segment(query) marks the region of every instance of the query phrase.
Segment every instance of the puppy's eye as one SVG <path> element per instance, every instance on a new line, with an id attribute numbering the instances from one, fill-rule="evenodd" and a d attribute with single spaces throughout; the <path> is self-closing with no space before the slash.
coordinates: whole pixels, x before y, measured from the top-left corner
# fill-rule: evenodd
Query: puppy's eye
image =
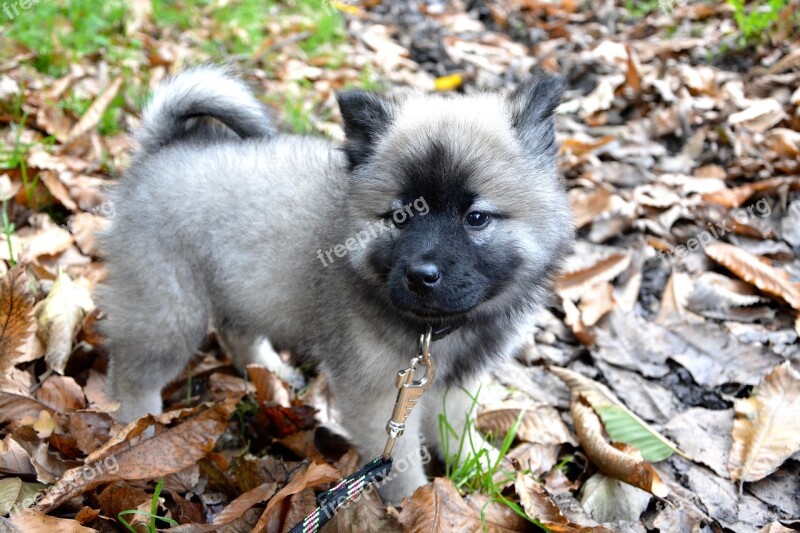
<path id="1" fill-rule="evenodd" d="M 466 221 L 468 225 L 476 229 L 481 229 L 487 226 L 491 219 L 491 215 L 489 213 L 477 211 L 474 211 L 469 213 L 466 217 Z"/>

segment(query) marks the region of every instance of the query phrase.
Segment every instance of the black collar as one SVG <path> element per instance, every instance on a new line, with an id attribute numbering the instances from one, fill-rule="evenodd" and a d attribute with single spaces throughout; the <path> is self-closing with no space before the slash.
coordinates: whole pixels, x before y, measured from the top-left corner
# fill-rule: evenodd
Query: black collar
<path id="1" fill-rule="evenodd" d="M 459 326 L 450 324 L 444 324 L 446 325 L 432 326 L 431 342 L 436 341 L 442 339 L 451 333 L 457 330 Z"/>

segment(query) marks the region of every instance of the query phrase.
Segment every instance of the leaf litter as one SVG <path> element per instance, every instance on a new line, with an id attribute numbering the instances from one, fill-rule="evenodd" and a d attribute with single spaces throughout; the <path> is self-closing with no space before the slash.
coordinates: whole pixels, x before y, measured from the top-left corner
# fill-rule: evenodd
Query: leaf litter
<path id="1" fill-rule="evenodd" d="M 347 86 L 452 92 L 511 87 L 534 69 L 562 72 L 568 88 L 558 114 L 560 160 L 576 222 L 577 243 L 551 299 L 530 327 L 529 342 L 518 358 L 495 371 L 492 400 L 480 409 L 478 428 L 499 438 L 520 419 L 516 440 L 496 477 L 502 495 L 550 531 L 787 531 L 800 527 L 800 412 L 800 288 L 800 83 L 797 5 L 787 5 L 762 41 L 742 43 L 731 4 L 655 3 L 560 1 L 435 2 L 347 1 L 296 9 L 305 2 L 280 3 L 254 16 L 225 17 L 247 1 L 205 3 L 196 13 L 145 0 L 131 3 L 118 27 L 92 52 L 71 56 L 69 47 L 43 49 L 17 28 L 37 26 L 31 19 L 13 21 L 0 46 L 12 52 L 0 70 L 0 193 L 4 213 L 0 255 L 0 531 L 121 531 L 120 510 L 149 510 L 155 482 L 166 480 L 156 508 L 182 531 L 284 530 L 314 507 L 314 494 L 361 464 L 345 439 L 331 437 L 338 416 L 323 379 L 315 376 L 301 395 L 264 367 L 250 367 L 247 381 L 236 374 L 213 335 L 186 373 L 164 391 L 168 413 L 121 427 L 107 414 L 117 407 L 104 393 L 106 359 L 91 291 L 105 275 L 95 236 L 115 214 L 105 196 L 136 148 L 129 133 L 148 89 L 183 64 L 211 59 L 237 60 L 290 128 L 342 139 L 333 92 Z M 328 530 L 381 531 L 417 530 L 526 531 L 534 524 L 486 495 L 461 493 L 449 480 L 438 476 L 396 508 L 386 508 L 374 493 L 342 511 Z M 86 31 L 79 20 L 60 15 L 62 27 Z M 217 53 L 201 43 L 218 42 Z"/>

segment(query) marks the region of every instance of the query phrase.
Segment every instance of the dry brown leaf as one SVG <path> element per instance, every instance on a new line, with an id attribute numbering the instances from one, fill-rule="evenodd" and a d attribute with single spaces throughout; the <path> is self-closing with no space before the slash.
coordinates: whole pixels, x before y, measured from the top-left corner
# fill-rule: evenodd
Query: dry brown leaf
<path id="1" fill-rule="evenodd" d="M 9 520 L 10 525 L 17 528 L 18 531 L 29 533 L 94 533 L 96 530 L 83 526 L 78 522 L 74 520 L 63 519 L 45 515 L 40 511 L 32 509 L 25 509 L 12 515 Z"/>
<path id="2" fill-rule="evenodd" d="M 7 435 L 0 443 L 0 474 L 8 476 L 31 476 L 36 475 L 28 453 L 11 435 Z"/>
<path id="3" fill-rule="evenodd" d="M 787 361 L 778 366 L 754 388 L 749 398 L 736 400 L 734 406 L 736 415 L 732 432 L 733 441 L 728 460 L 728 470 L 733 480 L 743 482 L 757 481 L 772 473 L 789 457 L 800 449 L 800 373 Z"/>
<path id="4" fill-rule="evenodd" d="M 665 325 L 669 324 L 672 320 L 683 320 L 686 315 L 687 302 L 692 289 L 692 283 L 691 278 L 687 273 L 681 272 L 672 272 L 663 291 L 658 314 L 655 321 L 660 324 Z"/>
<path id="5" fill-rule="evenodd" d="M 75 242 L 83 253 L 88 256 L 94 256 L 98 255 L 96 237 L 99 232 L 107 228 L 109 224 L 109 219 L 88 213 L 80 212 L 71 217 L 68 224 L 74 238 Z"/>
<path id="6" fill-rule="evenodd" d="M 780 522 L 774 521 L 758 530 L 758 533 L 793 533 L 797 530 L 783 526 Z"/>
<path id="7" fill-rule="evenodd" d="M 600 188 L 593 190 L 575 188 L 569 191 L 569 198 L 575 220 L 576 227 L 580 228 L 593 221 L 596 217 L 612 209 L 612 200 L 613 196 L 611 192 L 605 188 Z"/>
<path id="8" fill-rule="evenodd" d="M 433 482 L 417 489 L 410 498 L 404 500 L 399 520 L 406 531 L 437 533 L 441 531 L 467 531 L 472 532 L 485 531 L 501 533 L 505 532 L 528 531 L 530 524 L 505 506 L 497 503 L 489 504 L 485 509 L 486 529 L 483 528 L 481 517 L 482 504 L 479 498 L 470 500 L 462 498 L 451 480 L 444 478 L 436 478 Z"/>
<path id="9" fill-rule="evenodd" d="M 641 76 L 637 64 L 638 60 L 635 56 L 635 53 L 630 45 L 626 45 L 627 57 L 626 85 L 635 93 L 639 92 L 641 88 Z"/>
<path id="10" fill-rule="evenodd" d="M 49 408 L 34 398 L 30 392 L 33 386 L 33 380 L 29 374 L 12 367 L 0 375 L 0 424 L 8 422 L 15 428 L 22 420 L 28 418 L 34 420 L 38 418 L 41 411 L 49 411 Z"/>
<path id="11" fill-rule="evenodd" d="M 595 411 L 602 412 L 603 408 L 613 407 L 626 415 L 649 433 L 660 445 L 670 449 L 679 454 L 685 456 L 676 446 L 625 406 L 608 387 L 575 371 L 559 367 L 551 367 L 550 371 L 562 380 L 570 389 L 573 403 L 580 398 L 584 399 Z"/>
<path id="12" fill-rule="evenodd" d="M 283 407 L 290 407 L 291 403 L 291 394 L 286 383 L 265 367 L 251 364 L 247 366 L 247 371 L 251 381 L 256 389 L 256 396 L 259 403 L 263 406 L 270 404 L 276 404 Z"/>
<path id="13" fill-rule="evenodd" d="M 97 497 L 97 502 L 101 511 L 105 516 L 116 517 L 122 511 L 139 509 L 141 505 L 146 503 L 147 507 L 146 511 L 149 512 L 149 508 L 152 497 L 141 488 L 134 487 L 124 481 L 120 481 L 111 484 L 103 489 Z M 128 522 L 136 529 L 138 524 L 147 523 L 142 520 L 149 521 L 149 517 L 145 517 L 137 514 L 132 514 L 125 517 Z"/>
<path id="14" fill-rule="evenodd" d="M 342 476 L 337 469 L 328 464 L 311 463 L 302 473 L 296 473 L 291 481 L 276 494 L 271 499 L 256 526 L 255 531 L 277 531 L 281 529 L 281 524 L 285 519 L 289 509 L 287 505 L 289 497 L 309 488 L 315 488 L 338 480 Z M 294 524 L 284 524 L 290 527 Z"/>
<path id="15" fill-rule="evenodd" d="M 582 295 L 580 303 L 578 307 L 581 313 L 581 321 L 586 327 L 591 327 L 598 323 L 600 319 L 613 309 L 615 305 L 615 299 L 613 293 L 614 288 L 612 284 L 606 281 L 602 281 L 589 288 L 587 292 Z"/>
<path id="16" fill-rule="evenodd" d="M 71 143 L 95 127 L 99 122 L 103 114 L 117 94 L 122 84 L 123 78 L 119 76 L 95 99 L 80 119 L 70 130 L 65 141 L 65 145 Z"/>
<path id="17" fill-rule="evenodd" d="M 518 472 L 514 485 L 521 504 L 527 515 L 537 520 L 549 530 L 554 533 L 576 533 L 580 532 L 595 533 L 611 533 L 611 530 L 599 525 L 573 524 L 563 513 L 547 492 L 542 484 L 522 472 Z"/>
<path id="18" fill-rule="evenodd" d="M 73 242 L 73 237 L 68 231 L 61 227 L 53 224 L 48 221 L 44 224 L 43 229 L 33 234 L 27 241 L 27 245 L 20 257 L 20 263 L 33 263 L 35 266 L 40 264 L 39 259 L 45 256 L 55 256 L 69 249 Z"/>
<path id="19" fill-rule="evenodd" d="M 557 292 L 564 298 L 576 300 L 586 291 L 600 281 L 611 281 L 628 268 L 631 262 L 631 258 L 630 254 L 620 253 L 615 253 L 597 262 L 592 266 L 563 274 L 558 278 L 557 285 Z"/>
<path id="20" fill-rule="evenodd" d="M 34 319 L 33 314 L 33 298 L 28 288 L 28 279 L 24 268 L 19 266 L 10 270 L 0 281 L 0 373 L 13 366 L 18 360 L 21 349 L 26 343 L 33 332 Z"/>
<path id="21" fill-rule="evenodd" d="M 508 403 L 492 408 L 488 408 L 479 414 L 476 421 L 478 429 L 485 434 L 490 433 L 496 438 L 502 439 L 516 422 L 522 412 L 522 417 L 517 431 L 516 438 L 522 441 L 547 445 L 557 445 L 566 443 L 577 444 L 575 439 L 561 418 L 557 410 L 551 406 L 545 405 L 537 405 L 525 407 L 514 403 Z"/>
<path id="22" fill-rule="evenodd" d="M 41 180 L 42 180 L 53 197 L 57 200 L 66 208 L 71 211 L 77 210 L 78 206 L 71 197 L 67 188 L 60 180 L 57 172 L 52 170 L 42 170 L 39 175 Z"/>
<path id="23" fill-rule="evenodd" d="M 79 331 L 83 318 L 95 308 L 87 283 L 75 282 L 63 271 L 59 271 L 58 276 L 47 297 L 36 305 L 35 312 L 38 324 L 37 334 L 47 347 L 45 359 L 49 367 L 59 374 L 63 373 L 72 349 L 73 336 Z"/>
<path id="24" fill-rule="evenodd" d="M 562 298 L 562 303 L 565 313 L 564 322 L 569 326 L 573 333 L 580 342 L 588 347 L 595 343 L 595 334 L 587 328 L 587 326 L 583 323 L 580 311 L 570 298 Z"/>
<path id="25" fill-rule="evenodd" d="M 580 138 L 567 138 L 562 141 L 560 149 L 561 153 L 570 153 L 577 156 L 581 156 L 591 152 L 608 144 L 614 140 L 614 137 L 610 136 L 605 136 L 598 139 L 584 140 Z"/>
<path id="26" fill-rule="evenodd" d="M 745 281 L 752 284 L 765 293 L 785 301 L 796 310 L 800 310 L 800 284 L 789 281 L 785 273 L 767 264 L 755 256 L 741 249 L 726 243 L 714 243 L 705 247 L 706 254 Z"/>
<path id="27" fill-rule="evenodd" d="M 61 413 L 66 413 L 70 411 L 75 411 L 86 407 L 86 400 L 82 389 L 78 383 L 71 377 L 55 375 L 47 378 L 36 391 L 34 395 L 36 399 L 56 412 Z"/>
<path id="28" fill-rule="evenodd" d="M 780 102 L 772 98 L 768 98 L 754 101 L 747 108 L 739 112 L 732 114 L 728 117 L 728 124 L 741 126 L 751 131 L 758 132 L 764 132 L 782 120 L 786 115 Z"/>
<path id="29" fill-rule="evenodd" d="M 605 435 L 601 420 L 586 400 L 580 395 L 572 400 L 570 410 L 580 443 L 589 458 L 603 473 L 646 491 L 664 499 L 670 491 L 650 465 L 643 461 L 637 451 L 631 447 L 627 453 L 611 445 Z"/>
<path id="30" fill-rule="evenodd" d="M 269 482 L 258 486 L 240 495 L 232 501 L 208 524 L 199 524 L 195 523 L 185 524 L 171 528 L 169 530 L 178 533 L 201 533 L 217 531 L 224 526 L 229 524 L 240 517 L 251 508 L 271 498 L 275 493 L 277 489 L 277 484 L 273 482 Z"/>
<path id="31" fill-rule="evenodd" d="M 143 441 L 128 443 L 105 449 L 108 453 L 98 458 L 97 452 L 93 461 L 87 460 L 87 464 L 68 471 L 48 490 L 47 495 L 34 507 L 39 511 L 48 512 L 77 495 L 85 493 L 102 484 L 119 480 L 148 480 L 177 472 L 194 464 L 212 450 L 218 438 L 226 428 L 228 419 L 236 406 L 238 399 L 216 404 L 179 424 Z M 103 462 L 112 457 L 116 468 L 110 468 Z"/>

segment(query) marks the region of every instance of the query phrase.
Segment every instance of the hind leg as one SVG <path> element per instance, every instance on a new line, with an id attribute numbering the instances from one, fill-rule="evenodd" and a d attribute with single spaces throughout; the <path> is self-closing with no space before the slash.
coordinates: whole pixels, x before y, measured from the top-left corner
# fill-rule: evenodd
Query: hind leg
<path id="1" fill-rule="evenodd" d="M 188 270 L 173 269 L 143 272 L 116 272 L 111 268 L 108 282 L 99 293 L 99 302 L 107 317 L 100 327 L 106 337 L 110 355 L 108 386 L 111 399 L 120 401 L 120 408 L 113 416 L 125 424 L 149 413 L 156 414 L 162 411 L 161 389 L 177 377 L 205 338 L 208 323 L 205 305 L 195 288 Z M 170 263 L 161 263 L 160 269 Z"/>
<path id="2" fill-rule="evenodd" d="M 232 358 L 236 367 L 243 371 L 249 363 L 265 367 L 295 388 L 299 389 L 305 386 L 305 380 L 301 372 L 292 366 L 284 362 L 280 356 L 265 337 L 243 333 L 231 328 L 221 328 L 219 333 L 220 343 Z"/>

